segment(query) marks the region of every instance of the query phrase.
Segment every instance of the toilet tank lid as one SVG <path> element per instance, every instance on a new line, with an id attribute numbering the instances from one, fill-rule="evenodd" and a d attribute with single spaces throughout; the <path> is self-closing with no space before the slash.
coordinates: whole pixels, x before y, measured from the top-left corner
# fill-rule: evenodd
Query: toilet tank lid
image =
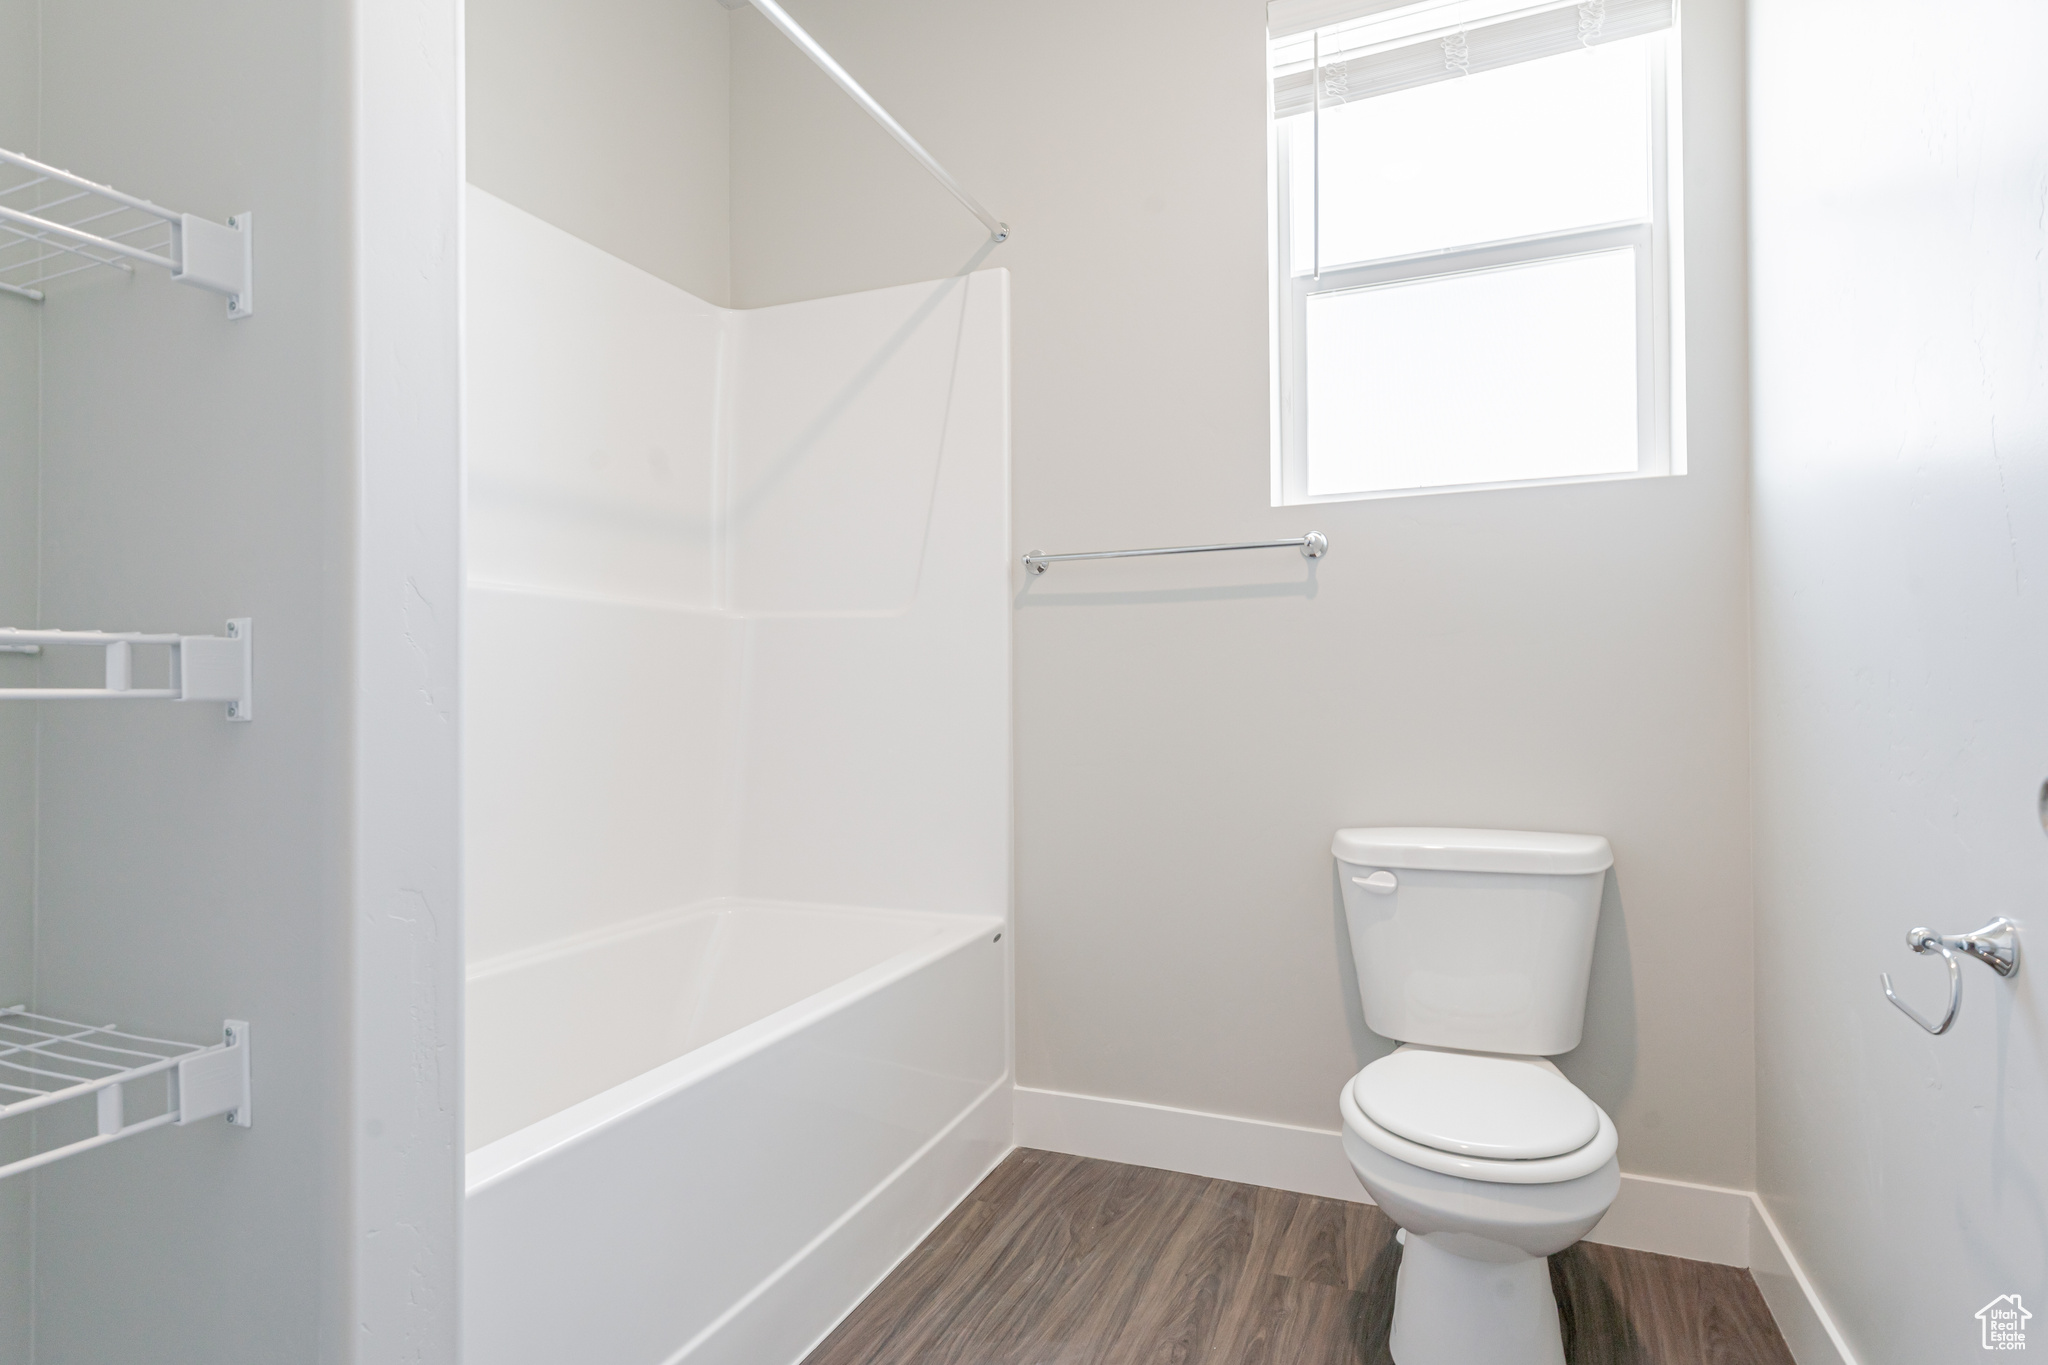
<path id="1" fill-rule="evenodd" d="M 1515 831 L 1416 827 L 1346 828 L 1335 833 L 1333 855 L 1343 863 L 1376 868 L 1565 875 L 1603 872 L 1614 860 L 1606 838 L 1595 835 Z"/>

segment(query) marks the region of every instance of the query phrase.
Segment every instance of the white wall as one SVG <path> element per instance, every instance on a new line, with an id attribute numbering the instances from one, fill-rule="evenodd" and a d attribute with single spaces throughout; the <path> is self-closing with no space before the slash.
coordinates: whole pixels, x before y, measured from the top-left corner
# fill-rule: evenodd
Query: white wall
<path id="1" fill-rule="evenodd" d="M 219 3 L 195 12 L 137 5 L 41 6 L 39 154 L 143 196 L 216 219 L 247 208 L 257 211 L 258 315 L 231 323 L 221 297 L 172 283 L 159 272 L 74 277 L 51 285 L 41 324 L 40 620 L 50 626 L 218 632 L 230 615 L 256 620 L 257 721 L 231 726 L 216 705 L 43 703 L 40 708 L 36 1001 L 51 1012 L 121 1022 L 147 1033 L 207 1040 L 232 1016 L 255 1024 L 256 1126 L 244 1133 L 219 1122 L 146 1134 L 35 1173 L 35 1359 L 46 1362 L 166 1359 L 259 1363 L 338 1358 L 353 1334 L 342 1323 L 346 1123 L 347 572 L 352 433 L 346 153 L 347 6 Z M 23 355 L 8 320 L 3 436 L 12 475 Z M 8 506 L 1 592 L 11 617 L 24 599 L 16 506 Z M 21 8 L 9 6 L 0 51 L 11 68 Z M 17 87 L 0 77 L 0 104 L 18 129 Z M 71 1131 L 55 1118 L 37 1122 L 45 1142 Z M 6 1360 L 26 1360 L 17 1335 L 0 1344 Z M 6 1296 L 22 1283 L 10 1242 Z M 22 830 L 9 806 L 9 857 Z"/>
<path id="2" fill-rule="evenodd" d="M 1286 554 L 1072 566 L 1012 586 L 1017 651 L 1019 1079 L 1024 1084 L 1334 1129 L 1340 1082 L 1388 1045 L 1363 1029 L 1327 845 L 1344 824 L 1431 823 L 1599 831 L 1619 858 L 1603 921 L 1585 1045 L 1561 1063 L 1617 1118 L 1627 1170 L 1746 1188 L 1752 1171 L 1741 7 L 1730 0 L 1698 0 L 1685 8 L 1691 473 L 1683 478 L 1378 501 L 1279 511 L 1269 508 L 1264 7 L 1256 0 L 961 5 L 935 0 L 794 0 L 790 10 L 1016 233 L 988 259 L 1015 276 L 1015 545 L 1072 550 L 1326 532 L 1333 549 L 1314 567 Z M 733 16 L 733 297 L 747 306 L 934 276 L 983 259 L 979 226 L 755 13 Z"/>
<path id="3" fill-rule="evenodd" d="M 465 770 L 467 953 L 474 961 L 736 890 L 738 753 L 742 637 L 738 622 L 713 614 L 719 586 L 717 418 L 721 357 L 727 349 L 724 311 L 473 186 L 467 194 L 468 427 Z"/>
<path id="4" fill-rule="evenodd" d="M 1001 270 L 737 314 L 741 332 L 730 506 L 734 610 L 749 620 L 741 889 L 750 896 L 1004 916 L 1011 900 L 1010 636 L 1006 619 L 1009 505 L 1009 289 Z"/>
<path id="5" fill-rule="evenodd" d="M 722 310 L 472 185 L 467 194 L 466 267 L 468 434 L 465 648 L 466 940 L 472 962 L 733 890 L 736 828 L 723 795 L 737 780 L 734 709 L 738 651 L 736 624 L 708 615 L 716 594 L 717 399 L 725 330 Z"/>
<path id="6" fill-rule="evenodd" d="M 26 626 L 36 624 L 37 570 L 39 311 L 30 301 L 0 295 L 0 625 Z M 0 704 L 0 1004 L 29 1003 L 33 995 L 35 706 L 19 703 Z M 33 155 L 37 148 L 39 7 L 31 0 L 0 0 L 0 147 Z M 0 1180 L 0 1362 L 28 1360 L 33 1253 L 30 1179 Z M 32 686 L 35 662 L 21 655 L 0 655 L 0 686 Z M 29 1153 L 29 1125 L 18 1120 L 0 1131 L 0 1163 Z"/>
<path id="7" fill-rule="evenodd" d="M 468 177 L 471 182 L 712 303 L 729 303 L 727 10 L 715 0 L 473 0 L 466 6 L 467 46 Z"/>
<path id="8" fill-rule="evenodd" d="M 503 587 L 611 597 L 699 610 L 715 604 L 719 569 L 716 539 L 718 410 L 724 311 L 538 216 L 471 185 L 466 194 L 470 414 L 465 553 L 469 577 Z"/>
<path id="9" fill-rule="evenodd" d="M 2006 913 L 2036 931 L 2048 857 L 2034 799 L 2048 768 L 2047 647 L 2040 596 L 2048 582 L 2048 272 L 2048 85 L 2041 78 L 2048 12 L 2017 0 L 1931 10 L 1905 3 L 1751 0 L 1756 416 L 1756 817 L 1758 864 L 1759 1189 L 1864 1362 L 1974 1359 L 1981 1351 L 1974 1313 L 1998 1294 L 2021 1293 L 2039 1317 L 2048 1291 L 2047 1104 L 2039 954 L 2010 983 L 1965 960 L 1963 1014 L 1950 1035 L 1930 1038 L 1881 998 L 1880 969 L 1925 1014 L 1943 1003 L 1944 972 L 1902 945 L 1911 925 L 1957 933 Z"/>
<path id="10" fill-rule="evenodd" d="M 743 313 L 718 308 L 474 187 L 468 229 L 470 539 L 465 691 L 469 958 L 475 962 L 719 896 L 1003 914 L 1008 900 L 1007 409 L 1005 292 L 1000 272 Z"/>

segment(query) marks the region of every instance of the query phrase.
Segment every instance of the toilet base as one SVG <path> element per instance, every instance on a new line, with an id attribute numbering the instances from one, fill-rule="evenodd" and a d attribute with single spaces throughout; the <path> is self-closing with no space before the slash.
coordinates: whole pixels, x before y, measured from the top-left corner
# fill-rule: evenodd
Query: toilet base
<path id="1" fill-rule="evenodd" d="M 1597 1224 L 1619 1194 L 1619 1167 L 1614 1158 L 1588 1176 L 1553 1184 L 1508 1184 L 1477 1181 L 1420 1169 L 1376 1149 L 1347 1127 L 1342 1143 L 1354 1171 L 1379 1208 L 1406 1234 L 1396 1288 L 1390 1351 L 1397 1365 L 1564 1365 L 1560 1322 L 1550 1282 L 1547 1257 L 1577 1242 Z"/>
<path id="2" fill-rule="evenodd" d="M 1398 1273 L 1389 1350 L 1398 1365 L 1565 1365 L 1560 1324 L 1546 1259 L 1496 1248 L 1513 1259 L 1477 1259 L 1436 1244 L 1441 1237 L 1455 1239 L 1459 1234 L 1417 1235 L 1411 1232 L 1406 1238 Z"/>

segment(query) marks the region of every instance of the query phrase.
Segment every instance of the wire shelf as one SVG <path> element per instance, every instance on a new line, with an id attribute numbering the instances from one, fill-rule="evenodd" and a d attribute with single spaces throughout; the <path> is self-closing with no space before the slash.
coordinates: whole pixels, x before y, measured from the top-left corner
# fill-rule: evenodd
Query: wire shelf
<path id="1" fill-rule="evenodd" d="M 98 1128 L 94 1135 L 0 1166 L 0 1180 L 166 1124 L 184 1125 L 224 1113 L 235 1126 L 249 1127 L 249 1027 L 245 1021 L 227 1021 L 219 1044 L 194 1044 L 122 1031 L 115 1025 L 91 1025 L 40 1014 L 19 1005 L 0 1009 L 0 1120 L 96 1095 Z M 126 1121 L 126 1085 L 160 1076 L 165 1087 L 163 1112 L 132 1122 Z"/>
<path id="2" fill-rule="evenodd" d="M 41 303 L 45 284 L 72 274 L 101 268 L 132 274 L 137 263 L 164 268 L 177 280 L 227 295 L 229 316 L 239 318 L 254 313 L 250 214 L 237 215 L 224 224 L 177 212 L 10 151 L 0 150 L 0 291 Z"/>
<path id="3" fill-rule="evenodd" d="M 178 216 L 145 201 L 133 200 L 108 188 L 60 178 L 24 158 L 0 152 L 0 208 L 9 211 L 0 217 L 0 288 L 37 300 L 43 297 L 38 285 L 82 271 L 101 267 L 131 273 L 133 255 L 174 270 L 172 225 Z"/>

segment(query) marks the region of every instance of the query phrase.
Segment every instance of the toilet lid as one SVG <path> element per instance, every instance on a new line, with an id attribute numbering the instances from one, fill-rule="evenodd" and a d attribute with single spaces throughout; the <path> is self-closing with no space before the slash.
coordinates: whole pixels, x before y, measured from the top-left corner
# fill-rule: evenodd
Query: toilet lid
<path id="1" fill-rule="evenodd" d="M 1539 1059 L 1427 1049 L 1407 1046 L 1367 1066 L 1353 1081 L 1353 1098 L 1365 1116 L 1391 1133 L 1436 1150 L 1492 1160 L 1532 1160 L 1558 1156 L 1584 1147 L 1599 1133 L 1599 1110 L 1587 1096 Z"/>

